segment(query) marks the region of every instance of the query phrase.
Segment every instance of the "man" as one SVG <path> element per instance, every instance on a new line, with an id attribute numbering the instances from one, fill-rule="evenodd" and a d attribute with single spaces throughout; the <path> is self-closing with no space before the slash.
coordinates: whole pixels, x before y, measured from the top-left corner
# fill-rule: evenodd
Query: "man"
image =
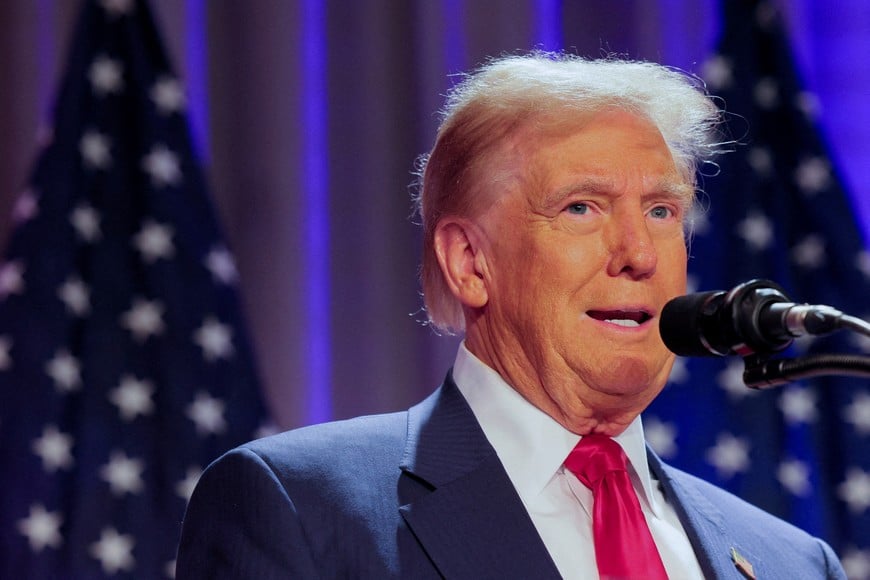
<path id="1" fill-rule="evenodd" d="M 409 411 L 306 428 L 251 443 L 225 455 L 205 472 L 189 504 L 179 551 L 178 578 L 431 578 L 740 578 L 845 578 L 829 546 L 713 487 L 665 465 L 645 447 L 640 414 L 664 386 L 674 360 L 658 336 L 658 317 L 666 301 L 685 292 L 687 215 L 694 195 L 696 165 L 711 157 L 718 109 L 688 78 L 658 65 L 535 54 L 495 60 L 452 90 L 434 147 L 424 166 L 419 204 L 424 228 L 423 288 L 429 317 L 438 328 L 466 332 L 453 369 L 437 392 Z M 597 475 L 583 470 L 605 462 Z"/>

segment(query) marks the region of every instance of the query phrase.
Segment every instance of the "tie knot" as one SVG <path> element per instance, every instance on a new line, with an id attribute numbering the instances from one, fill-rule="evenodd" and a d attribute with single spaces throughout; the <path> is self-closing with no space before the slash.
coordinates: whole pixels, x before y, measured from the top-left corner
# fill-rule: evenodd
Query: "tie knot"
<path id="1" fill-rule="evenodd" d="M 603 435 L 592 434 L 583 437 L 570 453 L 564 463 L 567 468 L 587 487 L 592 488 L 608 473 L 619 471 L 626 471 L 626 457 L 621 447 L 612 439 Z"/>

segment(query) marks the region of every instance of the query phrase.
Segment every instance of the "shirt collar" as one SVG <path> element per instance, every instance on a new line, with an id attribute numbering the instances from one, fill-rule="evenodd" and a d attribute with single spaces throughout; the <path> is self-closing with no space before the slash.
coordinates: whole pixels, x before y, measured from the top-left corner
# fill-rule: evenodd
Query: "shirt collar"
<path id="1" fill-rule="evenodd" d="M 495 450 L 522 500 L 527 503 L 539 495 L 555 475 L 561 471 L 564 460 L 580 439 L 579 435 L 570 432 L 548 415 L 530 403 L 502 379 L 500 375 L 472 354 L 462 341 L 453 367 L 453 379 L 472 410 L 487 438 Z M 623 433 L 614 438 L 626 453 L 632 470 L 632 481 L 642 501 L 646 501 L 654 515 L 662 517 L 655 497 L 646 454 L 646 448 L 641 421 L 639 415 Z"/>

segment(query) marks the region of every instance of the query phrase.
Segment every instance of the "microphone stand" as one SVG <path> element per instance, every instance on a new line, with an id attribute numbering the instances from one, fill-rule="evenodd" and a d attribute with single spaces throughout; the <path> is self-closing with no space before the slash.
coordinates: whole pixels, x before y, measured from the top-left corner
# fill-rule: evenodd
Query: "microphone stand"
<path id="1" fill-rule="evenodd" d="M 780 386 L 794 380 L 824 375 L 844 375 L 870 378 L 870 356 L 842 354 L 822 354 L 796 358 L 774 359 L 762 354 L 752 354 L 744 357 L 745 367 L 742 379 L 748 388 L 764 389 Z M 837 327 L 848 328 L 870 337 L 870 324 L 856 317 L 843 315 L 839 317 Z"/>

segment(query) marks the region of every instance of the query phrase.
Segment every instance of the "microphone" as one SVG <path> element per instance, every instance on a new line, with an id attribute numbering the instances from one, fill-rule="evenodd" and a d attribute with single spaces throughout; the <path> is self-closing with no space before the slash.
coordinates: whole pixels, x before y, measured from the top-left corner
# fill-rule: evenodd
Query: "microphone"
<path id="1" fill-rule="evenodd" d="M 660 334 L 667 348 L 679 356 L 769 355 L 786 349 L 796 337 L 808 334 L 818 335 L 830 333 L 837 329 L 843 313 L 829 306 L 798 304 L 790 301 L 780 286 L 768 280 L 750 280 L 728 291 L 709 291 L 678 297 L 668 302 L 662 310 L 660 321 Z"/>

